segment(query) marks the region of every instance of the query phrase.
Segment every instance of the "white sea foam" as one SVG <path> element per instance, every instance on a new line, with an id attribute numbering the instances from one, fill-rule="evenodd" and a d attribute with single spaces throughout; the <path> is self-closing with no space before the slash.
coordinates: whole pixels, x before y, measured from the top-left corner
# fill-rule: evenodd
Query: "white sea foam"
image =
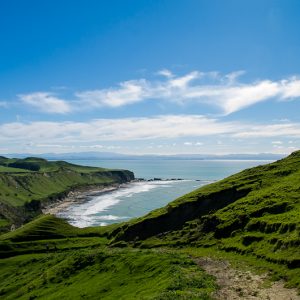
<path id="1" fill-rule="evenodd" d="M 122 217 L 111 215 L 101 215 L 103 216 L 99 216 L 99 220 L 118 220 L 126 218 L 127 217 Z"/>
<path id="2" fill-rule="evenodd" d="M 124 186 L 119 189 L 109 193 L 103 194 L 99 196 L 94 197 L 94 199 L 85 203 L 81 205 L 82 213 L 85 215 L 93 215 L 100 212 L 104 211 L 113 206 L 117 204 L 124 198 L 132 197 L 135 194 L 146 192 L 157 187 L 157 185 L 161 185 L 161 182 L 138 182 L 130 184 Z"/>
<path id="3" fill-rule="evenodd" d="M 95 196 L 90 200 L 86 202 L 79 204 L 74 205 L 68 208 L 64 211 L 59 214 L 61 216 L 68 219 L 69 222 L 73 225 L 79 227 L 98 226 L 107 225 L 107 221 L 116 221 L 129 218 L 125 216 L 120 216 L 113 214 L 104 214 L 108 210 L 112 208 L 110 207 L 116 206 L 122 201 L 130 201 L 125 199 L 127 199 L 132 197 L 137 194 L 142 193 L 146 193 L 154 189 L 161 188 L 169 188 L 175 185 L 180 181 L 162 181 L 158 181 L 136 182 L 127 184 L 123 186 L 116 190 L 96 196 Z"/>

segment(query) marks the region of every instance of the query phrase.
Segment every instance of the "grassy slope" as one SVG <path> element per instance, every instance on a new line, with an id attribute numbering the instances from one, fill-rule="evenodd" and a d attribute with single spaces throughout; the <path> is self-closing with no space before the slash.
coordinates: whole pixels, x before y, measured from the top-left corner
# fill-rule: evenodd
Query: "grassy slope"
<path id="1" fill-rule="evenodd" d="M 274 264 L 275 268 L 282 265 L 281 274 L 289 280 L 294 285 L 300 286 L 300 177 L 300 152 L 298 151 L 286 158 L 275 163 L 246 170 L 218 182 L 199 189 L 172 202 L 167 206 L 152 212 L 146 216 L 124 224 L 114 231 L 116 245 L 124 240 L 138 247 L 155 247 L 166 246 L 207 248 L 246 255 L 263 259 Z M 181 216 L 188 222 L 180 223 Z M 225 204 L 216 209 L 216 205 Z"/>
<path id="2" fill-rule="evenodd" d="M 107 231 L 113 228 L 93 228 L 79 229 L 67 224 L 63 221 L 52 216 L 43 216 L 10 233 L 5 234 L 0 237 L 0 256 L 5 257 L 0 260 L 0 298 L 5 299 L 32 299 L 36 298 L 49 299 L 77 299 L 81 298 L 92 299 L 142 299 L 210 299 L 209 294 L 216 289 L 214 279 L 203 272 L 196 265 L 187 255 L 170 250 L 140 250 L 129 248 L 124 249 L 108 248 Z"/>
<path id="3" fill-rule="evenodd" d="M 26 211 L 30 214 L 40 213 L 40 206 L 38 202 L 43 201 L 51 201 L 57 198 L 62 197 L 71 189 L 91 185 L 106 185 L 114 183 L 119 183 L 134 178 L 131 172 L 123 170 L 112 170 L 100 168 L 79 166 L 60 161 L 56 162 L 50 162 L 43 159 L 32 158 L 22 159 L 23 160 L 0 158 L 0 225 L 8 226 L 4 219 L 10 223 L 18 222 L 21 214 L 26 215 Z M 27 219 L 25 216 L 19 223 Z"/>
<path id="4" fill-rule="evenodd" d="M 19 168 L 8 167 L 6 166 L 0 165 L 0 173 L 15 173 L 19 172 L 24 173 L 24 172 L 26 173 L 31 171 Z"/>
<path id="5" fill-rule="evenodd" d="M 111 251 L 104 250 L 87 250 L 67 251 L 49 254 L 24 255 L 19 257 L 2 260 L 0 264 L 2 271 L 0 275 L 1 288 L 0 293 L 3 299 L 83 299 L 181 299 L 185 294 L 185 299 L 210 299 L 208 295 L 215 287 L 213 279 L 199 270 L 190 259 L 183 255 L 170 253 L 159 253 L 155 251 L 144 251 L 118 250 Z"/>
<path id="6" fill-rule="evenodd" d="M 275 279 L 282 278 L 287 280 L 289 286 L 300 286 L 299 251 L 299 229 L 300 151 L 287 158 L 272 164 L 243 171 L 226 179 L 195 191 L 172 202 L 166 207 L 152 212 L 146 216 L 121 224 L 108 227 L 77 229 L 52 216 L 43 216 L 13 232 L 0 236 L 0 254 L 3 258 L 0 262 L 0 294 L 3 299 L 30 299 L 39 298 L 48 299 L 67 298 L 78 299 L 82 297 L 108 299 L 209 299 L 210 292 L 216 289 L 213 279 L 201 271 L 189 257 L 210 256 L 229 260 L 238 267 L 264 272 L 269 270 Z M 185 222 L 180 220 L 180 212 Z M 155 229 L 149 230 L 150 224 Z M 112 245 L 123 247 L 123 250 Z M 164 217 L 169 221 L 164 223 Z"/>

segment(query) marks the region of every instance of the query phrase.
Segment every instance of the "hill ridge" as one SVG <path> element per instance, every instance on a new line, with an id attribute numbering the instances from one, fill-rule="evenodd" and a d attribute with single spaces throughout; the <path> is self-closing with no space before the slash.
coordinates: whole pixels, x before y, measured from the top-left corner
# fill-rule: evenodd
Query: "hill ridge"
<path id="1" fill-rule="evenodd" d="M 54 202 L 67 196 L 70 191 L 87 187 L 98 186 L 99 188 L 115 184 L 118 184 L 130 181 L 134 179 L 134 175 L 131 171 L 89 167 L 72 164 L 62 161 L 48 161 L 44 159 L 32 157 L 22 159 L 16 159 L 0 158 L 0 226 L 0 231 L 7 231 L 12 223 L 17 227 L 30 220 L 37 215 L 42 213 L 41 209 L 45 205 Z"/>

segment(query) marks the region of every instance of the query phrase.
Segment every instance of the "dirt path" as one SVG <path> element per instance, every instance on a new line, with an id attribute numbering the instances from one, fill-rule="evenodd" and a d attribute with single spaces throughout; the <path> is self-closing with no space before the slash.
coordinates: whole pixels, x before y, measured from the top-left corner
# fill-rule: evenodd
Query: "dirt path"
<path id="1" fill-rule="evenodd" d="M 268 275 L 256 275 L 248 271 L 242 271 L 232 268 L 227 261 L 215 260 L 208 258 L 197 258 L 195 260 L 207 273 L 216 277 L 217 283 L 220 287 L 220 290 L 213 296 L 219 300 L 236 300 L 240 299 L 263 300 L 300 300 L 300 296 L 297 294 L 297 289 L 288 289 L 284 287 L 284 283 L 280 281 L 272 283 L 268 288 L 265 283 Z"/>

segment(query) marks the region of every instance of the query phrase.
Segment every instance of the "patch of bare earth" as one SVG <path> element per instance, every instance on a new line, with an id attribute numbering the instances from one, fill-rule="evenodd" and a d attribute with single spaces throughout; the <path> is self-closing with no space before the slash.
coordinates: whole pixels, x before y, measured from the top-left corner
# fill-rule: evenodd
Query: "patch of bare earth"
<path id="1" fill-rule="evenodd" d="M 300 300 L 300 297 L 297 293 L 297 289 L 289 289 L 284 287 L 284 282 L 280 281 L 274 282 L 267 288 L 266 285 L 267 274 L 259 275 L 254 274 L 249 271 L 243 271 L 235 269 L 231 266 L 229 262 L 221 260 L 214 260 L 206 257 L 204 258 L 199 258 L 195 259 L 196 263 L 209 274 L 215 277 L 220 288 L 217 292 L 213 295 L 215 299 L 222 300 L 236 300 L 240 299 L 263 300 Z"/>

